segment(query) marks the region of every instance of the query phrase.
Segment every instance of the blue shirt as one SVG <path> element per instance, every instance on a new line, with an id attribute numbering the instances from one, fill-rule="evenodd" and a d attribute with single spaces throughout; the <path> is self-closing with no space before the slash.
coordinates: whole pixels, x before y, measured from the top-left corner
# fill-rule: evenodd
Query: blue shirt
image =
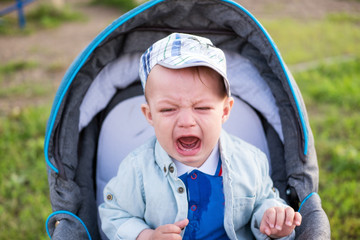
<path id="1" fill-rule="evenodd" d="M 185 173 L 179 177 L 185 184 L 187 191 L 189 207 L 188 214 L 189 223 L 186 228 L 183 238 L 183 240 L 205 239 L 209 240 L 213 239 L 218 240 L 222 239 L 227 240 L 229 239 L 224 228 L 224 212 L 225 200 L 223 190 L 221 163 L 220 159 L 218 157 L 218 165 L 214 175 L 209 175 L 198 170 L 194 170 L 189 173 Z"/>

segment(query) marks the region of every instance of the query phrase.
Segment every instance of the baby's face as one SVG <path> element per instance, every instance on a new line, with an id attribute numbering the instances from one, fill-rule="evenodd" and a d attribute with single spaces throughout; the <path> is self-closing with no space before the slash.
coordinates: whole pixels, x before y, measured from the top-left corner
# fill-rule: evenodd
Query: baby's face
<path id="1" fill-rule="evenodd" d="M 188 68 L 175 70 L 156 65 L 150 72 L 146 85 L 146 92 L 148 104 L 142 105 L 142 110 L 148 121 L 154 128 L 156 136 L 160 144 L 169 155 L 184 164 L 195 167 L 200 167 L 208 157 L 218 140 L 221 132 L 222 125 L 228 117 L 234 100 L 224 94 L 223 80 L 221 79 L 219 74 L 212 70 L 205 68 Z"/>

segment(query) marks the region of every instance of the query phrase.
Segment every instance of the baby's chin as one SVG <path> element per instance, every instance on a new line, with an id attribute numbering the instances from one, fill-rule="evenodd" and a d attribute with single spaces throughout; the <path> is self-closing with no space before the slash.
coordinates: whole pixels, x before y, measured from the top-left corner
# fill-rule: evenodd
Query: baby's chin
<path id="1" fill-rule="evenodd" d="M 175 145 L 175 153 L 172 157 L 183 164 L 189 166 L 198 168 L 199 167 L 205 162 L 207 158 L 205 157 L 208 155 L 203 153 L 202 142 L 199 138 L 195 138 L 181 139 L 179 138 L 174 145 Z"/>
<path id="2" fill-rule="evenodd" d="M 177 161 L 187 166 L 194 167 L 194 168 L 198 168 L 202 166 L 205 161 L 204 159 L 200 158 L 179 158 L 177 159 L 175 158 Z"/>

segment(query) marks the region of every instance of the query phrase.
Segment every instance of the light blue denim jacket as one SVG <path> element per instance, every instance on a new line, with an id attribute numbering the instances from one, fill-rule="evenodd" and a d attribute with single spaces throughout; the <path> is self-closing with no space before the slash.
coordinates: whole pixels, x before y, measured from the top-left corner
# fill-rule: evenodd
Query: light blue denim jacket
<path id="1" fill-rule="evenodd" d="M 131 153 L 123 160 L 119 168 L 117 176 L 110 180 L 104 190 L 104 197 L 105 201 L 99 208 L 103 231 L 111 239 L 136 239 L 140 232 L 147 228 L 154 229 L 161 225 L 173 223 L 187 218 L 188 208 L 187 194 L 183 182 L 177 177 L 176 166 L 155 138 Z M 285 202 L 279 198 L 277 193 L 273 188 L 272 181 L 268 173 L 268 163 L 265 155 L 257 148 L 241 140 L 222 131 L 219 142 L 220 153 L 222 161 L 223 181 L 225 200 L 225 209 L 224 226 L 229 239 L 269 239 L 258 230 L 264 211 L 272 206 L 285 206 Z M 295 235 L 294 230 L 291 235 L 283 239 L 293 239 Z"/>

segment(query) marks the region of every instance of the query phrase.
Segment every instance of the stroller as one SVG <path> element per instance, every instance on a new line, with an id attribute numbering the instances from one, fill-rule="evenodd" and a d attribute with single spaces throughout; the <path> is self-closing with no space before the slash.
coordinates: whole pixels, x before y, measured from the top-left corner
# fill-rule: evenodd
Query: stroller
<path id="1" fill-rule="evenodd" d="M 107 181 L 116 175 L 117 169 L 122 159 L 131 151 L 155 134 L 140 112 L 140 104 L 145 101 L 138 75 L 139 57 L 151 44 L 173 32 L 182 32 L 206 37 L 225 52 L 228 65 L 228 77 L 235 102 L 231 117 L 224 125 L 225 130 L 260 148 L 268 156 L 272 179 L 282 198 L 303 216 L 303 224 L 296 228 L 296 239 L 330 239 L 330 227 L 328 219 L 321 206 L 321 201 L 318 193 L 318 169 L 314 142 L 302 97 L 294 80 L 275 45 L 266 31 L 256 19 L 243 7 L 229 0 L 152 0 L 121 16 L 96 37 L 78 57 L 69 68 L 56 94 L 48 124 L 45 139 L 45 157 L 48 168 L 50 195 L 53 212 L 46 221 L 46 227 L 49 237 L 53 239 L 105 239 L 99 224 L 97 207 L 102 201 L 102 191 Z"/>

